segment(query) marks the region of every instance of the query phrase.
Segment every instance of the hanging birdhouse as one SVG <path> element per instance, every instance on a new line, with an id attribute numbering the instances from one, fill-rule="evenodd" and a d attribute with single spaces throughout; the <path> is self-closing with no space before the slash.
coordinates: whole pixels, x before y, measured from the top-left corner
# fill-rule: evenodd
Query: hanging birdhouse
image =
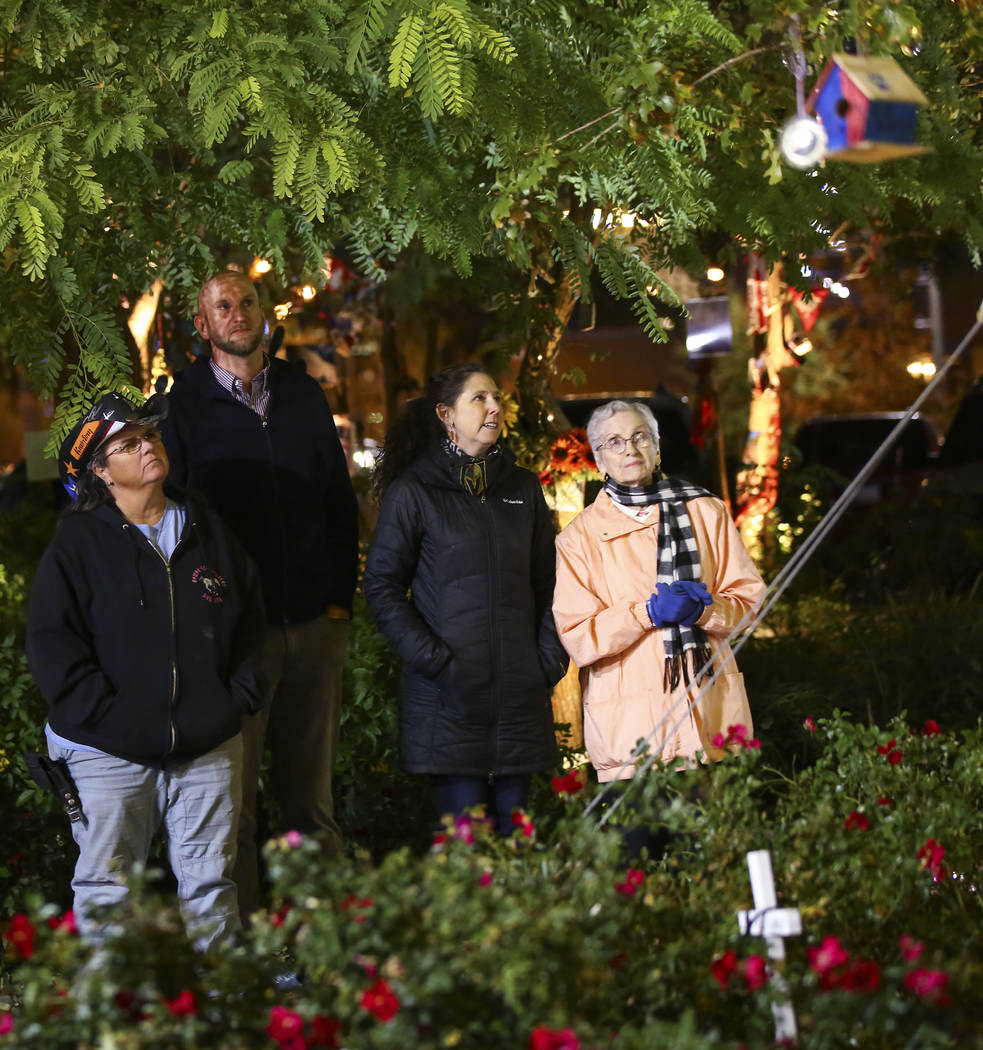
<path id="1" fill-rule="evenodd" d="M 837 54 L 830 59 L 815 86 L 807 104 L 821 122 L 827 137 L 826 159 L 868 163 L 929 152 L 930 148 L 914 144 L 917 109 L 927 103 L 925 95 L 892 58 Z"/>

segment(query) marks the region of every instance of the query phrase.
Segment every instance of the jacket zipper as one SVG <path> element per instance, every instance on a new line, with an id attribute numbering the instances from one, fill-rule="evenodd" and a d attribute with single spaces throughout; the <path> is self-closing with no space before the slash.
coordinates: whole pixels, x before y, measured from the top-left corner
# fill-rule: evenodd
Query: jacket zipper
<path id="1" fill-rule="evenodd" d="M 164 564 L 168 585 L 170 612 L 171 646 L 171 687 L 168 711 L 169 745 L 167 751 L 168 756 L 174 751 L 176 746 L 176 728 L 173 718 L 173 714 L 178 686 L 178 670 L 176 660 L 176 617 L 174 587 L 170 561 L 152 544 L 149 544 Z M 176 553 L 181 543 L 180 538 L 172 553 Z"/>
<path id="2" fill-rule="evenodd" d="M 168 717 L 170 733 L 170 743 L 168 754 L 172 753 L 176 746 L 176 728 L 173 718 L 173 713 L 176 700 L 178 681 L 178 673 L 175 655 L 176 651 L 176 624 L 173 579 L 170 563 L 160 555 L 164 561 L 167 576 L 170 605 L 171 637 L 171 692 Z"/>
<path id="3" fill-rule="evenodd" d="M 278 512 L 278 522 L 280 559 L 279 564 L 280 576 L 281 620 L 287 625 L 290 621 L 287 611 L 289 607 L 289 598 L 286 569 L 288 536 L 283 522 Z M 269 421 L 269 417 L 272 407 L 272 390 L 267 405 L 267 417 L 260 417 L 262 432 L 265 437 L 273 489 L 271 501 L 274 507 L 279 507 L 279 484 L 274 446 Z"/>
<path id="4" fill-rule="evenodd" d="M 500 720 L 498 716 L 499 708 L 497 692 L 499 685 L 498 678 L 495 672 L 496 662 L 494 656 L 498 649 L 499 644 L 494 596 L 490 587 L 488 596 L 490 657 L 491 673 L 491 688 L 489 692 L 492 709 L 492 719 L 494 727 L 493 744 L 494 751 L 488 774 L 488 783 L 492 784 L 497 774 L 497 760 L 499 756 L 499 744 Z M 486 514 L 486 523 L 490 523 L 486 536 L 489 555 L 489 580 L 493 581 L 497 578 L 493 523 L 485 492 L 479 497 Z"/>

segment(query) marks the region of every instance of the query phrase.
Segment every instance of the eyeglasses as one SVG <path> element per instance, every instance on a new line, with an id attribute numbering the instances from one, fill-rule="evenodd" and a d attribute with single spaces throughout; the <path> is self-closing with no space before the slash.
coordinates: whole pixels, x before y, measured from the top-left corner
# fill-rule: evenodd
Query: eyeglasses
<path id="1" fill-rule="evenodd" d="M 112 455 L 119 454 L 129 455 L 135 453 L 140 450 L 144 441 L 148 441 L 152 443 L 156 443 L 162 440 L 160 432 L 154 428 L 149 428 L 140 436 L 134 436 L 126 440 L 114 448 L 104 453 L 107 457 Z"/>
<path id="2" fill-rule="evenodd" d="M 628 443 L 636 450 L 648 448 L 653 443 L 653 438 L 650 432 L 639 430 L 626 439 L 619 436 L 615 436 L 595 446 L 595 451 L 609 451 L 615 454 L 622 454 Z"/>

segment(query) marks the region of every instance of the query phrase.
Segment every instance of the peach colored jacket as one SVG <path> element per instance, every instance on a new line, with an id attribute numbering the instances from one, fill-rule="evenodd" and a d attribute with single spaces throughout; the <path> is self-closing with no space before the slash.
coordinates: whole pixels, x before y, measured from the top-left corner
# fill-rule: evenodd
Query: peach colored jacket
<path id="1" fill-rule="evenodd" d="M 553 611 L 560 638 L 580 672 L 583 697 L 585 746 L 601 782 L 632 777 L 634 770 L 630 756 L 638 740 L 647 736 L 686 690 L 684 684 L 668 695 L 663 687 L 664 659 L 662 631 L 653 627 L 644 605 L 657 584 L 659 507 L 644 521 L 629 518 L 602 490 L 594 504 L 582 511 L 557 538 L 557 575 Z M 686 503 L 700 557 L 700 576 L 714 599 L 696 623 L 706 631 L 711 649 L 722 666 L 718 679 L 689 714 L 682 700 L 648 746 L 665 761 L 704 752 L 705 758 L 718 759 L 725 753 L 711 745 L 712 738 L 734 724 L 745 724 L 751 732 L 751 717 L 742 676 L 724 639 L 748 611 L 761 604 L 766 588 L 722 501 L 702 496 Z"/>

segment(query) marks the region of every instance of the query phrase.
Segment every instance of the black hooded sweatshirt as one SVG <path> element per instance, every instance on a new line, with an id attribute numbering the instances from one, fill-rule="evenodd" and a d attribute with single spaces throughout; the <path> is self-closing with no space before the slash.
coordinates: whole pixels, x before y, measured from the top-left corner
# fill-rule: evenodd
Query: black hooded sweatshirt
<path id="1" fill-rule="evenodd" d="M 49 725 L 61 736 L 133 762 L 160 768 L 205 754 L 238 732 L 243 714 L 261 707 L 259 657 L 265 623 L 258 573 L 237 541 L 216 515 L 189 498 L 182 498 L 186 511 L 185 527 L 169 563 L 112 503 L 64 517 L 41 559 L 34 583 L 27 633 L 29 666 L 49 707 Z"/>

